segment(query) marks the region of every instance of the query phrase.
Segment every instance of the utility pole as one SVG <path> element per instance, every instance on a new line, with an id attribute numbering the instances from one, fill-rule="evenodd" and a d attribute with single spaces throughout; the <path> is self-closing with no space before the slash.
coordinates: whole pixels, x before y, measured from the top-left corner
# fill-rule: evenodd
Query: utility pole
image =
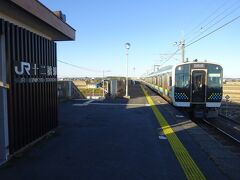
<path id="1" fill-rule="evenodd" d="M 185 40 L 181 40 L 183 41 L 180 41 L 180 43 L 182 51 L 182 63 L 184 63 L 185 53 Z"/>

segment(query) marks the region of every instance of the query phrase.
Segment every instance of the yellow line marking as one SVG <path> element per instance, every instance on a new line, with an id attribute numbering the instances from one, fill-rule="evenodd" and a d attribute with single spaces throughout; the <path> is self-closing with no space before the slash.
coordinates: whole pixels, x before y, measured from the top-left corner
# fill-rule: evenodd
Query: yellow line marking
<path id="1" fill-rule="evenodd" d="M 175 154 L 175 155 L 179 162 L 188 180 L 189 179 L 193 179 L 204 180 L 206 179 L 204 175 L 198 167 L 194 161 L 191 157 L 187 150 L 181 142 L 168 123 L 160 112 L 147 92 L 141 84 L 141 87 L 144 93 L 149 104 L 150 104 L 153 111 L 157 119 L 173 150 Z"/>

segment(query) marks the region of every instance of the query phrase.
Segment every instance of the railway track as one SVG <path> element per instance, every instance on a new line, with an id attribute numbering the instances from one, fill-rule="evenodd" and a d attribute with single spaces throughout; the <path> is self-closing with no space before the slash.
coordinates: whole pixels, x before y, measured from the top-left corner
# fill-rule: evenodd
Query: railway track
<path id="1" fill-rule="evenodd" d="M 235 124 L 239 126 L 237 130 L 233 128 L 233 122 L 232 122 L 220 116 L 214 119 L 208 119 L 196 120 L 192 118 L 190 118 L 188 113 L 185 110 L 183 113 L 184 116 L 188 116 L 190 120 L 194 122 L 211 136 L 215 139 L 226 148 L 233 152 L 235 154 L 240 157 L 240 125 Z M 151 91 L 152 91 L 151 95 L 153 99 L 157 102 L 169 103 L 153 90 L 148 87 L 147 88 Z M 226 126 L 225 128 L 223 127 Z"/>
<path id="2" fill-rule="evenodd" d="M 208 120 L 206 119 L 201 120 L 203 121 L 209 125 L 210 126 L 211 126 L 217 130 L 221 133 L 225 135 L 229 138 L 231 139 L 240 145 L 240 139 L 236 138 L 238 137 L 233 137 L 235 136 L 227 132 L 213 124 Z"/>
<path id="3" fill-rule="evenodd" d="M 235 154 L 240 157 L 240 144 L 239 135 L 238 133 L 238 137 L 235 136 L 236 132 L 234 133 L 232 132 L 236 130 L 231 129 L 233 130 L 232 131 L 226 130 L 223 128 L 218 126 L 214 123 L 210 122 L 212 121 L 208 119 L 203 119 L 200 121 L 193 120 L 196 124 L 204 130 L 215 139 L 225 147 Z M 217 117 L 216 120 L 218 119 Z M 239 133 L 240 133 L 240 131 L 238 132 Z"/>

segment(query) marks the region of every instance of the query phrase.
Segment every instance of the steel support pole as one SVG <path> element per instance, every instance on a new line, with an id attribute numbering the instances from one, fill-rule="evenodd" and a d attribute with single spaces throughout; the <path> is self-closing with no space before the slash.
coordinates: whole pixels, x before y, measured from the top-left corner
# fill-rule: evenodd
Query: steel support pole
<path id="1" fill-rule="evenodd" d="M 128 49 L 126 50 L 126 54 L 127 68 L 126 81 L 126 95 L 124 96 L 128 97 Z"/>
<path id="2" fill-rule="evenodd" d="M 184 63 L 185 59 L 184 61 L 185 55 L 185 41 L 184 39 L 181 43 L 182 53 L 182 63 Z"/>

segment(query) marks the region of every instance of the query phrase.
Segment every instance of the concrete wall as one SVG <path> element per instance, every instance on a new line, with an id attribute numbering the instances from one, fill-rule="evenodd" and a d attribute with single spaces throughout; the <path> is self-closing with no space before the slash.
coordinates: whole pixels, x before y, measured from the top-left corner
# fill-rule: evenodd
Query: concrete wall
<path id="1" fill-rule="evenodd" d="M 84 97 L 72 81 L 58 81 L 58 98 L 60 101 L 69 99 L 80 98 L 84 98 Z"/>

